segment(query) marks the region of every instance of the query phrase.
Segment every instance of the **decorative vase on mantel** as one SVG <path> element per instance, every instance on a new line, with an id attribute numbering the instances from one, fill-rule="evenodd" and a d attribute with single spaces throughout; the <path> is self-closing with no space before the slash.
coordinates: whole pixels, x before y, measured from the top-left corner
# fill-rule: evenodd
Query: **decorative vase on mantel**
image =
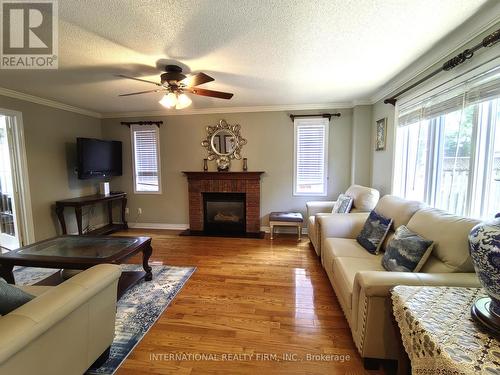
<path id="1" fill-rule="evenodd" d="M 226 156 L 221 156 L 216 160 L 217 166 L 217 170 L 220 172 L 225 172 L 229 171 L 230 163 L 230 158 Z"/>
<path id="2" fill-rule="evenodd" d="M 472 307 L 472 314 L 474 318 L 489 327 L 495 330 L 500 330 L 500 217 L 497 216 L 494 220 L 481 223 L 475 226 L 471 231 L 469 235 L 469 247 L 472 260 L 477 275 L 482 286 L 485 290 L 489 297 L 479 299 Z"/>

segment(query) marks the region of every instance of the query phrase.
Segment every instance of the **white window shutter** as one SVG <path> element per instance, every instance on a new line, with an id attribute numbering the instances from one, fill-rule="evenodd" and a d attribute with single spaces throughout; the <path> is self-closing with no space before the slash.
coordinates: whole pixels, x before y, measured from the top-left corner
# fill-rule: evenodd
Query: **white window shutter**
<path id="1" fill-rule="evenodd" d="M 161 193 L 160 180 L 160 176 L 159 141 L 159 132 L 157 126 L 134 126 L 132 129 L 132 137 L 134 156 L 134 192 L 157 193 Z"/>
<path id="2" fill-rule="evenodd" d="M 294 195 L 312 195 L 325 196 L 327 192 L 328 128 L 329 119 L 319 117 L 318 118 L 298 119 L 294 119 L 295 137 L 294 178 Z"/>

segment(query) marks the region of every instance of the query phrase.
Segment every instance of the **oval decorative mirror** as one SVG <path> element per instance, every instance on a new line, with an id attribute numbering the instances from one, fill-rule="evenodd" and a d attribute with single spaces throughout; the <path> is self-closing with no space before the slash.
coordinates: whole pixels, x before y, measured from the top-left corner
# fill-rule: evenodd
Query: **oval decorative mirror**
<path id="1" fill-rule="evenodd" d="M 227 171 L 229 168 L 231 159 L 241 159 L 241 147 L 247 143 L 246 139 L 242 138 L 240 134 L 240 124 L 230 125 L 224 120 L 220 120 L 218 124 L 214 126 L 206 126 L 207 136 L 200 144 L 208 150 L 208 160 L 216 160 L 218 171 Z"/>

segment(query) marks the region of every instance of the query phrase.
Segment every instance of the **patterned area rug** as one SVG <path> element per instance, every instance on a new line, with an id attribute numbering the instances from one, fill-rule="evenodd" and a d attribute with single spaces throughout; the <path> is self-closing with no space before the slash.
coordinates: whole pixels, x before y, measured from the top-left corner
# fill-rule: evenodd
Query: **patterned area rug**
<path id="1" fill-rule="evenodd" d="M 141 281 L 127 291 L 117 303 L 117 312 L 115 330 L 115 338 L 111 347 L 110 357 L 100 368 L 87 372 L 88 375 L 95 374 L 113 374 L 149 330 L 175 297 L 196 269 L 195 267 L 180 267 L 152 265 L 153 271 L 153 280 L 149 282 Z M 17 285 L 31 285 L 49 276 L 59 270 L 49 269 L 17 267 L 14 272 Z M 142 270 L 141 265 L 122 265 L 123 271 Z"/>

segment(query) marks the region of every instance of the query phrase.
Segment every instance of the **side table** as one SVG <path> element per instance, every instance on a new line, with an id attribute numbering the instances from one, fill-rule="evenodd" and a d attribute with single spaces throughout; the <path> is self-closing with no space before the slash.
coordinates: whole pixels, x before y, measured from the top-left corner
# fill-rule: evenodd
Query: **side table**
<path id="1" fill-rule="evenodd" d="M 471 306 L 475 300 L 487 294 L 480 288 L 406 286 L 405 286 L 395 286 L 391 293 L 394 316 L 401 333 L 402 342 L 411 362 L 412 374 L 500 374 L 500 342 L 490 333 L 472 319 L 470 313 Z"/>

